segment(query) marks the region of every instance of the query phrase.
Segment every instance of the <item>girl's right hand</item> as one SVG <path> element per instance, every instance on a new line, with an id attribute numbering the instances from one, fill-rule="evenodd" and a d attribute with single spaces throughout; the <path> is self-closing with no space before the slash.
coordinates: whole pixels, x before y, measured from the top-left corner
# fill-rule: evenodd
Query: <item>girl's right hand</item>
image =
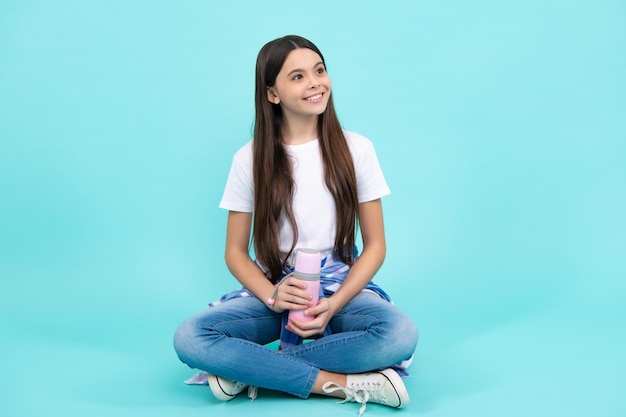
<path id="1" fill-rule="evenodd" d="M 272 306 L 272 310 L 279 313 L 288 310 L 303 310 L 312 306 L 312 297 L 306 290 L 306 283 L 299 279 L 292 277 L 287 277 L 279 284 L 274 297 L 274 305 Z"/>

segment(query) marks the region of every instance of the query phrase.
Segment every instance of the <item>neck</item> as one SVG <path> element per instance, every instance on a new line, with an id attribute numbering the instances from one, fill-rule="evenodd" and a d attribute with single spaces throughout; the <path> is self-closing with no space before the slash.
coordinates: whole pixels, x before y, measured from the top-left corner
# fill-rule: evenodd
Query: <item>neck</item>
<path id="1" fill-rule="evenodd" d="M 288 145 L 296 145 L 306 143 L 314 140 L 318 138 L 318 127 L 317 129 L 318 116 L 309 117 L 295 120 L 293 118 L 289 119 L 285 118 L 282 125 L 282 135 L 284 143 Z"/>

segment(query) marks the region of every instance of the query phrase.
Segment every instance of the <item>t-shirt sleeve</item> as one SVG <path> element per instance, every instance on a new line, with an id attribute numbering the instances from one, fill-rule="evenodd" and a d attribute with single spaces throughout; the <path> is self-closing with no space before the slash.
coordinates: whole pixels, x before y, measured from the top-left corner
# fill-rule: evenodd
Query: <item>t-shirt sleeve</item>
<path id="1" fill-rule="evenodd" d="M 246 149 L 241 149 L 234 157 L 231 166 L 222 198 L 218 207 L 228 210 L 242 212 L 254 212 L 254 189 L 252 177 L 251 156 L 248 159 Z"/>
<path id="2" fill-rule="evenodd" d="M 353 154 L 357 184 L 359 203 L 362 203 L 375 200 L 390 194 L 391 192 L 386 181 L 377 156 L 373 143 L 364 137 L 360 137 L 359 146 L 354 149 Z"/>

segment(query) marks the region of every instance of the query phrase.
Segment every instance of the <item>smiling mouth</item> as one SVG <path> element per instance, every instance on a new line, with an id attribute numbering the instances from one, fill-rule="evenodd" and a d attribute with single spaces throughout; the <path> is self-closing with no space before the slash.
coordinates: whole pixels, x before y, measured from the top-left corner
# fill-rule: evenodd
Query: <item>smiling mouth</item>
<path id="1" fill-rule="evenodd" d="M 322 100 L 323 96 L 324 93 L 320 93 L 306 98 L 304 100 L 308 102 L 318 102 Z"/>

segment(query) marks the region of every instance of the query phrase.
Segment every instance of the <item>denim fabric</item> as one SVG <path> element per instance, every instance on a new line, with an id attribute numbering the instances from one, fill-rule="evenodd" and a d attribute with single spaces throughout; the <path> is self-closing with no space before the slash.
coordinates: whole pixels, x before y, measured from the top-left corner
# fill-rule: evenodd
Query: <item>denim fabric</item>
<path id="1" fill-rule="evenodd" d="M 174 347 L 181 361 L 193 368 L 258 387 L 286 392 L 302 398 L 308 397 L 320 369 L 340 373 L 357 373 L 386 368 L 410 358 L 415 350 L 418 334 L 413 321 L 404 313 L 392 304 L 373 293 L 364 291 L 352 299 L 329 323 L 332 330 L 331 335 L 301 345 L 291 346 L 279 352 L 264 346 L 279 339 L 282 315 L 273 312 L 262 302 L 254 297 L 242 297 L 234 298 L 207 309 L 182 323 L 177 330 L 174 339 Z"/>

